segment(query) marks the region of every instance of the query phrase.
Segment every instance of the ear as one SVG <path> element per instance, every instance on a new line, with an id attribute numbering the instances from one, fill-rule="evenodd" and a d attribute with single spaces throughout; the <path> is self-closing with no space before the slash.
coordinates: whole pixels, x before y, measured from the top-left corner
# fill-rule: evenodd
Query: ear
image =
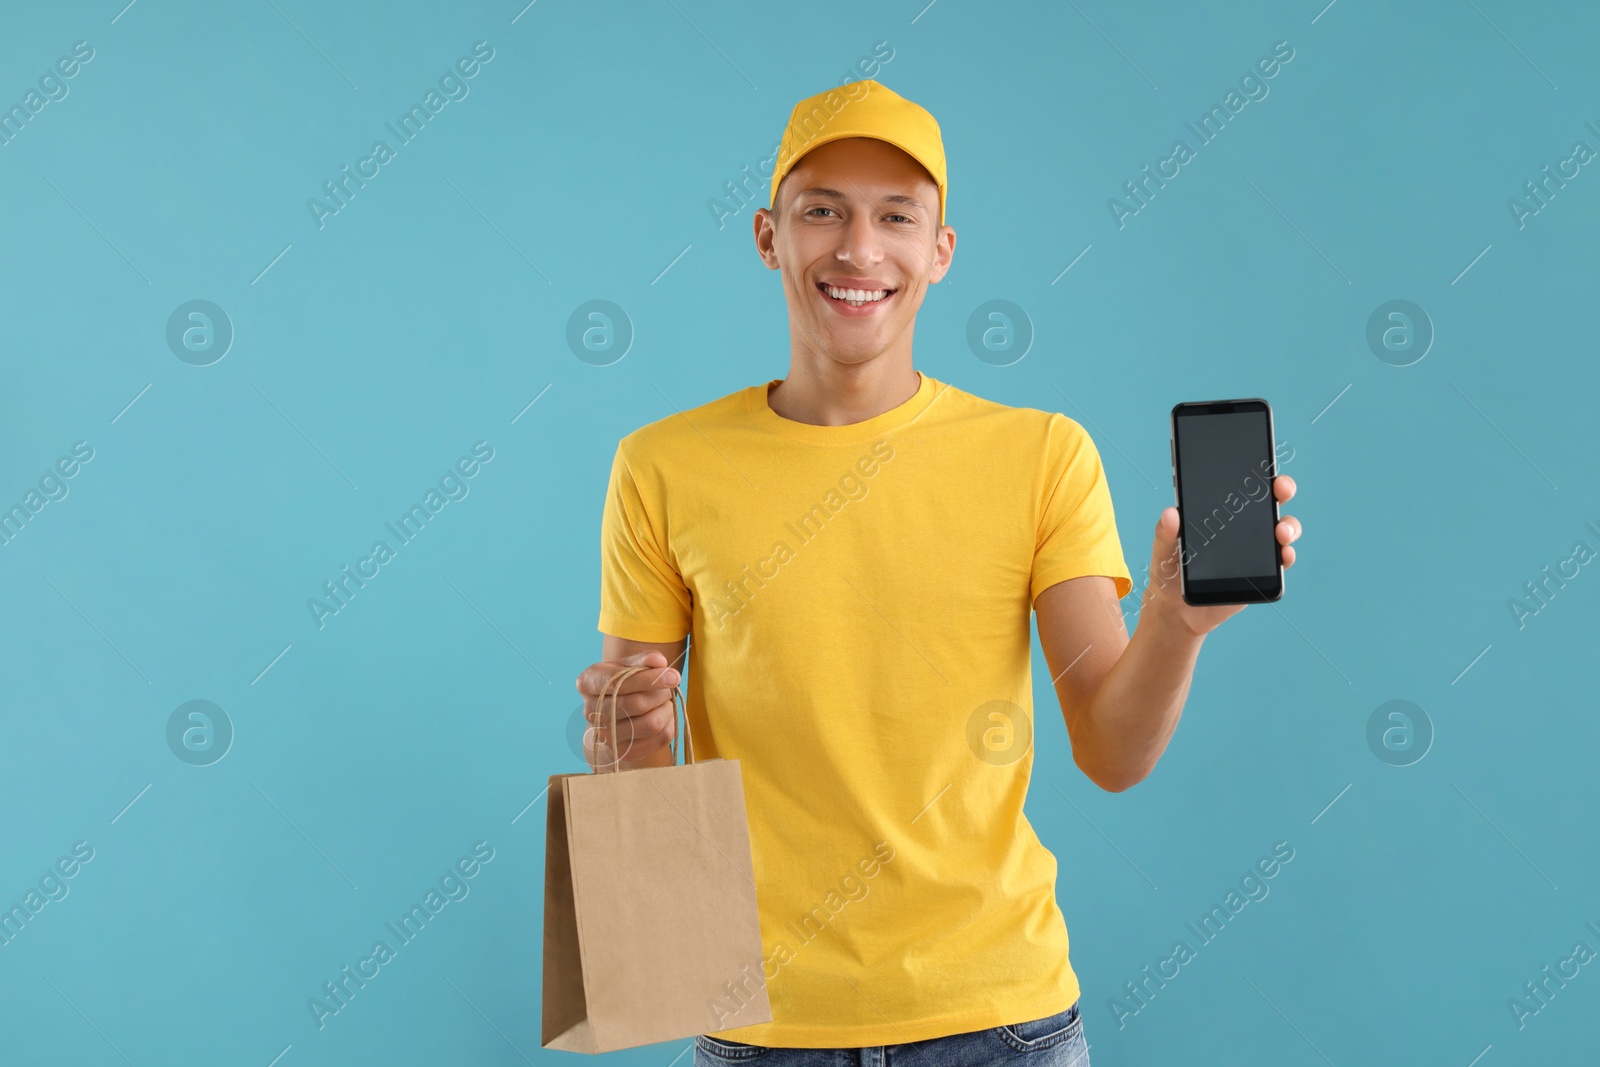
<path id="1" fill-rule="evenodd" d="M 775 221 L 770 211 L 765 208 L 758 208 L 754 214 L 752 222 L 754 239 L 758 254 L 769 269 L 776 270 L 781 266 L 775 247 Z"/>
<path id="2" fill-rule="evenodd" d="M 937 284 L 946 275 L 952 264 L 956 240 L 956 232 L 951 226 L 941 226 L 935 240 L 933 263 L 930 273 L 930 283 Z"/>

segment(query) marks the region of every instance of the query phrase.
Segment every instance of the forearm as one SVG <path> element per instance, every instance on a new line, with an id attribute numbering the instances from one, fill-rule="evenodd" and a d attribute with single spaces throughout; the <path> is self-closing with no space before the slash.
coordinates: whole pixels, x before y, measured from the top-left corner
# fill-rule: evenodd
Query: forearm
<path id="1" fill-rule="evenodd" d="M 1075 762 L 1093 782 L 1110 791 L 1122 791 L 1144 779 L 1153 770 L 1175 730 L 1185 702 L 1197 657 L 1204 639 L 1179 622 L 1148 610 L 1122 653 L 1086 706 L 1067 720 Z"/>

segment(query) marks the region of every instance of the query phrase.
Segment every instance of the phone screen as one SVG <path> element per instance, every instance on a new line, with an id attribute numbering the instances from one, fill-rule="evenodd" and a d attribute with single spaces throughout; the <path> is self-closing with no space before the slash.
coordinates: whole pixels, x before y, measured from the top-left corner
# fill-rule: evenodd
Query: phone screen
<path id="1" fill-rule="evenodd" d="M 1274 535 L 1278 512 L 1270 490 L 1275 469 L 1270 413 L 1263 401 L 1238 401 L 1180 406 L 1174 415 L 1174 444 L 1175 484 L 1181 516 L 1185 585 L 1191 602 L 1232 602 L 1273 599 L 1280 593 L 1279 548 Z"/>

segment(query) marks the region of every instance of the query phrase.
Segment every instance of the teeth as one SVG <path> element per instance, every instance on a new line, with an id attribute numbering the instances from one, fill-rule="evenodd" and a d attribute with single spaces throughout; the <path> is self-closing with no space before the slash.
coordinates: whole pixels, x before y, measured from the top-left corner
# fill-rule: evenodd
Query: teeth
<path id="1" fill-rule="evenodd" d="M 879 290 L 871 291 L 852 289 L 841 289 L 825 285 L 825 291 L 835 299 L 847 300 L 854 306 L 859 306 L 866 302 L 874 302 L 886 298 L 890 290 Z"/>

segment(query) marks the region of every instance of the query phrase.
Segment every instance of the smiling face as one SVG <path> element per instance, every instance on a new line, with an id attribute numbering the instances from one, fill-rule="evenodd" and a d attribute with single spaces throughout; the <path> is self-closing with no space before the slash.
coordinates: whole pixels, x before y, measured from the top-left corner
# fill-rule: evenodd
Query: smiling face
<path id="1" fill-rule="evenodd" d="M 809 151 L 782 179 L 773 210 L 758 209 L 754 222 L 757 249 L 770 269 L 781 269 L 795 356 L 847 365 L 862 365 L 889 353 L 904 354 L 908 367 L 914 320 L 928 286 L 942 279 L 954 254 L 955 230 L 939 224 L 939 189 L 927 171 L 906 152 L 875 138 L 843 138 Z"/>

